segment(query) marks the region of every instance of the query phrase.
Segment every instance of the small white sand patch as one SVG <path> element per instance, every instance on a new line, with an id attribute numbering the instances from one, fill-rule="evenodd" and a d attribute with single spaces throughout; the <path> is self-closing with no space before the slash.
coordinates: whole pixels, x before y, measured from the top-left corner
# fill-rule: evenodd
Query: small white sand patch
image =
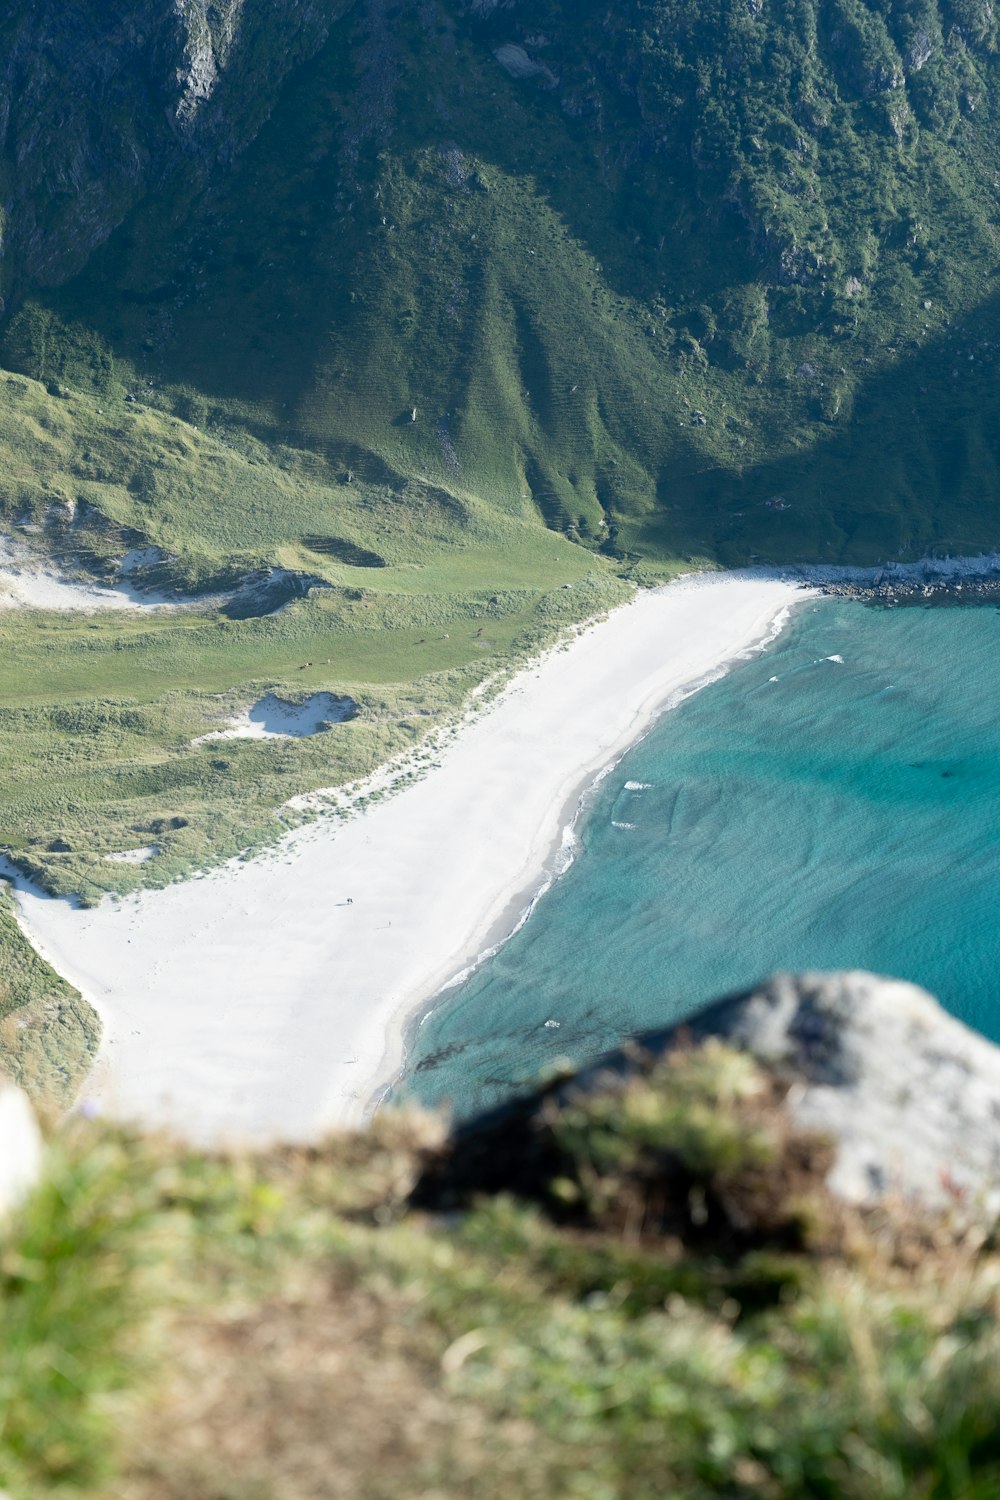
<path id="1" fill-rule="evenodd" d="M 106 861 L 127 864 L 138 864 L 143 863 L 155 857 L 159 852 L 157 846 L 144 846 L 136 848 L 108 853 L 104 857 Z"/>
<path id="2" fill-rule="evenodd" d="M 116 588 L 74 580 L 61 572 L 56 565 L 34 556 L 13 540 L 0 535 L 0 610 L 19 609 L 59 610 L 90 612 L 108 610 L 160 609 L 173 603 L 164 596 L 147 592 L 139 593 L 124 582 Z"/>
<path id="3" fill-rule="evenodd" d="M 160 547 L 154 546 L 130 549 L 121 559 L 118 565 L 118 572 L 120 576 L 127 577 L 141 568 L 150 566 L 164 558 L 165 555 Z"/>
<path id="4" fill-rule="evenodd" d="M 215 740 L 244 737 L 259 738 L 272 736 L 285 737 L 308 737 L 321 731 L 325 725 L 344 722 L 357 716 L 357 703 L 349 697 L 320 691 L 299 704 L 270 693 L 229 721 L 227 727 L 198 736 L 192 743 L 197 744 Z"/>

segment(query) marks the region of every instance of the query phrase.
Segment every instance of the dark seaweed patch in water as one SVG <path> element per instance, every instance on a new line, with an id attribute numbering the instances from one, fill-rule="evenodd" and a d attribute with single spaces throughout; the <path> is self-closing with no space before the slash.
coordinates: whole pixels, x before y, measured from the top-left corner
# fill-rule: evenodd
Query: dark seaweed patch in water
<path id="1" fill-rule="evenodd" d="M 462 1055 L 466 1049 L 466 1043 L 452 1042 L 423 1058 L 414 1067 L 414 1072 L 425 1072 L 432 1071 L 448 1060 Z"/>

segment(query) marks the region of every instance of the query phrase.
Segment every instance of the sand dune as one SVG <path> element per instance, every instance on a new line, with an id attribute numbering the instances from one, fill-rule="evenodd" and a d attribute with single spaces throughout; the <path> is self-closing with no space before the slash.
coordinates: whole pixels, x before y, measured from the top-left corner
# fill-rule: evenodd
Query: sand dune
<path id="1" fill-rule="evenodd" d="M 124 577 L 116 588 L 71 578 L 46 559 L 34 556 L 16 542 L 0 535 L 0 610 L 25 609 L 90 612 L 108 610 L 129 610 L 170 607 L 172 602 L 162 595 L 135 590 Z"/>

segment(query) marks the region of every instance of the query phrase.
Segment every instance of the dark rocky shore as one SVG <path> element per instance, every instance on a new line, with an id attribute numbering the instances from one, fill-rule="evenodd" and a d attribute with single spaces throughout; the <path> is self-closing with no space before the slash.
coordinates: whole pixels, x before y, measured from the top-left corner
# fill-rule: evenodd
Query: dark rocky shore
<path id="1" fill-rule="evenodd" d="M 853 598 L 874 607 L 952 607 L 993 602 L 1000 604 L 1000 574 L 990 574 L 931 578 L 887 577 L 873 580 L 825 582 L 820 586 L 823 594 Z"/>

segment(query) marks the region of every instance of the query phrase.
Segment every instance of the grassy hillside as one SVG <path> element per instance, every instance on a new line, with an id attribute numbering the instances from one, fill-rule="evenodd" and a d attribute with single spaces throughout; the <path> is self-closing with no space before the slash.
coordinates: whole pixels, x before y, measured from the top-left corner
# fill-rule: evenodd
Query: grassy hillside
<path id="1" fill-rule="evenodd" d="M 59 1111 L 71 1105 L 95 1056 L 100 1034 L 100 1022 L 83 997 L 34 952 L 16 922 L 12 898 L 6 882 L 0 882 L 0 1071 L 23 1088 L 43 1111 Z"/>
<path id="2" fill-rule="evenodd" d="M 258 847 L 302 817 L 285 806 L 294 795 L 362 779 L 393 755 L 417 748 L 429 731 L 452 721 L 471 689 L 536 650 L 567 624 L 621 599 L 622 587 L 585 577 L 556 591 L 531 586 L 501 592 L 471 585 L 434 595 L 333 589 L 271 618 L 234 621 L 212 614 L 128 616 L 94 624 L 91 617 L 16 615 L 1 620 L 0 737 L 7 769 L 0 798 L 0 839 L 20 866 L 54 893 L 94 898 L 106 890 L 124 892 L 142 884 L 163 884 L 196 866 Z M 354 696 L 359 716 L 307 739 L 238 739 L 193 743 L 272 689 L 295 700 L 316 690 Z M 107 861 L 106 855 L 155 845 L 157 856 L 141 866 Z"/>
<path id="3" fill-rule="evenodd" d="M 423 1189 L 423 1210 L 407 1205 L 416 1176 L 440 1160 L 440 1133 L 430 1121 L 386 1114 L 372 1133 L 305 1150 L 221 1159 L 79 1123 L 55 1145 L 48 1183 L 0 1235 L 0 1482 L 13 1499 L 174 1500 L 394 1500 L 412 1496 L 764 1500 L 984 1500 L 998 1489 L 996 1244 L 942 1223 L 847 1215 L 824 1195 L 825 1143 L 789 1133 L 770 1086 L 744 1058 L 714 1046 L 673 1061 L 606 1107 L 601 1095 L 548 1125 L 547 1158 L 559 1151 L 559 1174 L 521 1179 L 526 1195 L 444 1202 Z"/>
<path id="4" fill-rule="evenodd" d="M 116 413 L 127 394 L 253 451 L 264 468 L 278 445 L 292 445 L 332 472 L 393 476 L 475 496 L 501 515 L 541 519 L 586 545 L 644 555 L 874 560 L 941 547 L 974 548 L 997 541 L 994 353 L 1000 337 L 995 300 L 998 159 L 996 21 L 976 0 L 746 4 L 741 0 L 635 0 L 625 8 L 542 0 L 530 8 L 446 3 L 414 7 L 384 1 L 331 10 L 327 43 L 289 74 L 263 126 L 229 163 L 182 162 L 110 231 L 80 272 L 56 287 L 20 278 L 0 354 L 9 367 L 97 394 Z M 126 485 L 152 523 L 183 470 L 150 428 L 135 424 Z M 230 552 L 274 541 L 254 520 L 244 538 L 220 517 L 214 545 Z M 121 432 L 68 480 L 113 478 Z M 188 548 L 203 541 L 175 511 L 174 528 Z M 306 535 L 282 496 L 289 535 Z"/>
<path id="5" fill-rule="evenodd" d="M 100 47 L 100 12 L 87 0 L 67 17 L 19 6 L 8 21 L 13 72 L 0 164 L 6 215 L 0 365 L 0 522 L 69 565 L 109 575 L 129 548 L 156 547 L 137 579 L 166 589 L 214 590 L 275 567 L 322 587 L 274 617 L 236 619 L 212 605 L 180 617 L 5 620 L 0 725 L 14 768 L 0 801 L 1 840 L 51 889 L 85 894 L 161 879 L 274 834 L 289 795 L 359 775 L 453 711 L 470 687 L 558 625 L 623 597 L 622 570 L 658 576 L 687 559 L 869 561 L 941 550 L 972 552 L 998 544 L 997 243 L 996 21 L 976 0 L 839 0 L 583 3 L 292 3 L 247 17 L 238 6 L 180 8 L 174 30 L 121 13 Z M 229 710 L 272 688 L 297 697 L 314 688 L 353 693 L 364 712 L 335 733 L 297 744 L 191 745 Z M 161 854 L 146 867 L 108 864 L 104 854 L 153 842 Z M 78 81 L 72 100 L 56 108 L 56 64 Z M 31 42 L 44 24 L 54 52 Z"/>
<path id="6" fill-rule="evenodd" d="M 0 613 L 0 734 L 7 770 L 0 798 L 0 842 L 25 870 L 51 891 L 85 897 L 168 882 L 192 867 L 259 846 L 296 820 L 282 808 L 295 794 L 358 779 L 455 717 L 472 687 L 517 663 L 564 628 L 628 597 L 617 568 L 525 515 L 504 513 L 473 494 L 402 476 L 369 455 L 350 470 L 294 443 L 267 444 L 244 429 L 210 430 L 145 403 L 11 375 L 0 380 L 0 444 L 7 452 L 0 502 L 6 528 L 66 566 L 112 580 L 125 552 L 143 546 L 157 549 L 130 577 L 167 594 L 229 588 L 248 573 L 277 566 L 315 587 L 270 616 L 224 607 L 214 598 L 182 611 L 80 614 Z M 294 699 L 326 689 L 355 697 L 359 717 L 312 739 L 192 743 L 271 690 Z M 158 856 L 142 866 L 107 862 L 105 855 L 152 844 Z"/>

